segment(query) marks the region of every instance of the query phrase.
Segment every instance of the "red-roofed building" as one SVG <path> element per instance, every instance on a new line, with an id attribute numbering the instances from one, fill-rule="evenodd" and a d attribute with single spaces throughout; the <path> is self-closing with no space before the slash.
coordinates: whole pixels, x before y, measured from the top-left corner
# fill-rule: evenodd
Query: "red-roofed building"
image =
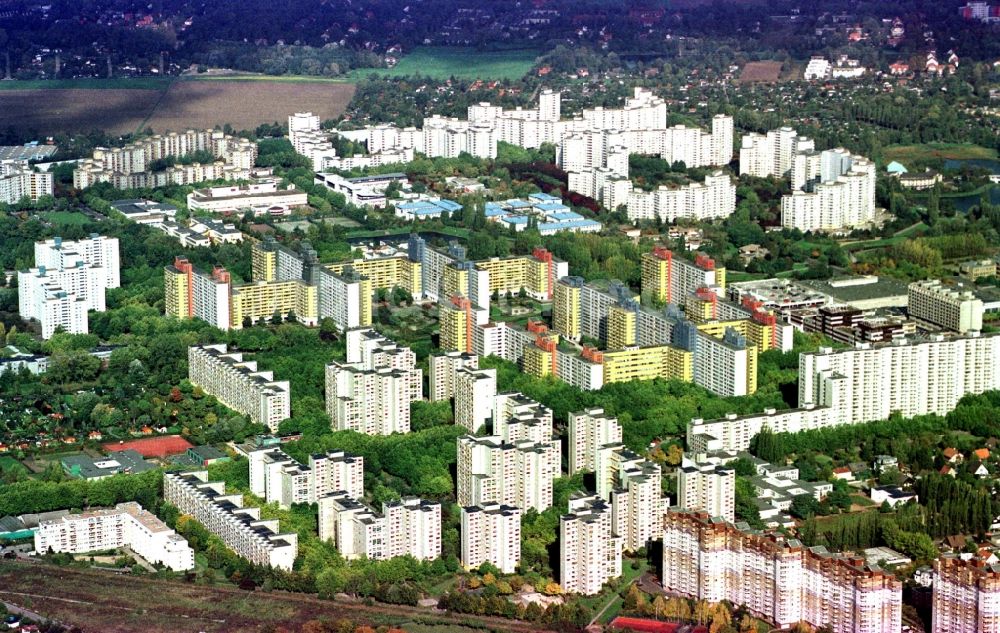
<path id="1" fill-rule="evenodd" d="M 990 457 L 990 453 L 989 449 L 985 448 L 981 448 L 974 451 L 973 453 L 980 461 L 984 461 Z"/>

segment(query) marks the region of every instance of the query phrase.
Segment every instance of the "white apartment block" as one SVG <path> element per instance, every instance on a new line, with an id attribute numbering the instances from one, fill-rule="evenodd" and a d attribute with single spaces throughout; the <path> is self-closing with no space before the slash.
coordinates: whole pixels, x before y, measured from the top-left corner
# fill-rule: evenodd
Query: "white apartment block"
<path id="1" fill-rule="evenodd" d="M 151 136 L 119 148 L 96 148 L 91 158 L 79 161 L 73 173 L 74 187 L 80 190 L 101 182 L 111 182 L 116 189 L 152 188 L 172 184 L 182 185 L 220 179 L 229 180 L 249 180 L 257 155 L 257 144 L 246 139 L 230 136 L 216 130 L 189 130 L 185 132 Z M 151 172 L 149 168 L 155 160 L 186 156 L 197 151 L 209 151 L 217 159 L 209 164 L 174 165 L 161 172 Z"/>
<path id="2" fill-rule="evenodd" d="M 105 310 L 105 290 L 120 287 L 120 260 L 118 239 L 93 234 L 87 239 L 65 242 L 59 237 L 34 243 L 35 267 L 21 272 L 18 276 L 19 294 L 19 311 L 23 319 L 34 319 L 40 321 L 43 338 L 49 339 L 59 327 L 70 333 L 88 333 L 87 311 L 91 310 L 100 312 Z"/>
<path id="3" fill-rule="evenodd" d="M 876 168 L 873 162 L 840 148 L 818 152 L 812 139 L 798 135 L 792 127 L 769 131 L 766 135 L 748 134 L 743 137 L 740 153 L 740 173 L 760 177 L 790 177 L 792 193 L 782 197 L 782 225 L 804 231 L 839 230 L 867 225 L 875 219 L 875 190 Z"/>
<path id="4" fill-rule="evenodd" d="M 106 288 L 120 288 L 120 251 L 118 238 L 103 236 L 93 233 L 88 238 L 74 241 L 64 241 L 59 236 L 34 243 L 35 265 L 53 269 L 60 269 L 77 266 L 77 262 L 81 260 L 93 266 L 103 268 L 105 272 Z"/>
<path id="5" fill-rule="evenodd" d="M 513 506 L 493 504 L 484 507 L 476 506 L 464 507 L 460 509 L 461 539 L 461 563 L 466 570 L 478 569 L 483 563 L 489 563 L 497 567 L 504 574 L 514 574 L 520 561 L 521 547 L 521 510 Z"/>
<path id="6" fill-rule="evenodd" d="M 677 470 L 677 506 L 683 511 L 698 511 L 706 513 L 712 517 L 720 517 L 730 522 L 735 521 L 735 469 L 716 462 L 702 461 L 698 455 L 691 456 L 685 455 L 681 465 Z"/>
<path id="7" fill-rule="evenodd" d="M 28 162 L 23 160 L 0 160 L 0 203 L 15 204 L 26 198 L 33 202 L 37 202 L 41 197 L 53 195 L 53 174 L 49 172 L 39 172 L 33 171 Z"/>
<path id="8" fill-rule="evenodd" d="M 503 441 L 514 443 L 528 441 L 538 444 L 550 444 L 560 454 L 556 461 L 561 464 L 561 447 L 558 435 L 553 433 L 553 415 L 551 410 L 532 399 L 518 392 L 498 394 L 493 400 L 492 416 L 494 427 L 494 434 L 499 436 Z"/>
<path id="9" fill-rule="evenodd" d="M 632 190 L 627 195 L 627 215 L 632 222 L 655 220 L 671 223 L 679 219 L 691 219 L 702 221 L 729 217 L 736 209 L 736 187 L 729 175 L 719 171 L 706 176 L 703 184 L 694 182 L 675 188 L 662 186 L 651 192 Z"/>
<path id="10" fill-rule="evenodd" d="M 326 366 L 326 409 L 335 430 L 351 430 L 370 435 L 388 435 L 396 432 L 405 433 L 410 431 L 410 403 L 423 397 L 422 370 L 416 367 L 416 355 L 408 348 L 399 346 L 368 328 L 347 331 L 347 363 L 333 362 Z"/>
<path id="11" fill-rule="evenodd" d="M 414 148 L 419 146 L 411 144 L 404 147 L 396 140 L 389 146 L 383 138 L 378 142 L 346 133 L 341 134 L 354 140 L 368 142 L 369 154 L 339 157 L 331 142 L 328 134 L 321 129 L 320 118 L 309 112 L 292 114 L 288 117 L 289 139 L 296 152 L 310 159 L 314 171 L 326 171 L 332 169 L 349 171 L 353 169 L 374 167 L 391 164 L 410 162 L 414 159 Z M 392 126 L 378 126 L 382 131 Z"/>
<path id="12" fill-rule="evenodd" d="M 568 429 L 568 445 L 569 475 L 582 471 L 595 471 L 597 467 L 597 458 L 598 452 L 603 446 L 620 444 L 622 440 L 622 429 L 616 418 L 607 416 L 602 408 L 593 408 L 569 414 Z"/>
<path id="13" fill-rule="evenodd" d="M 297 503 L 315 503 L 317 499 L 330 493 L 342 491 L 355 498 L 362 498 L 364 484 L 363 457 L 339 451 L 310 455 L 308 465 L 301 464 L 276 447 L 269 447 L 249 452 L 250 485 L 252 493 L 270 502 L 277 502 L 283 509 Z"/>
<path id="14" fill-rule="evenodd" d="M 909 417 L 934 413 L 943 416 L 954 408 L 963 395 L 1000 388 L 1000 336 L 972 334 L 960 337 L 948 337 L 937 335 L 876 346 L 861 344 L 854 348 L 838 349 L 822 348 L 816 352 L 800 354 L 800 377 L 799 403 L 817 403 L 823 400 L 824 375 L 832 374 L 844 377 L 843 404 L 847 419 L 854 423 L 887 419 L 893 411 Z"/>
<path id="15" fill-rule="evenodd" d="M 374 560 L 383 560 L 400 556 L 411 556 L 419 560 L 431 560 L 441 557 L 441 507 L 439 503 L 410 497 L 384 504 L 381 515 L 343 492 L 335 492 L 319 498 L 319 535 L 321 539 L 333 542 L 344 558 L 349 560 L 365 557 Z"/>
<path id="16" fill-rule="evenodd" d="M 553 495 L 553 480 L 561 473 L 560 450 L 557 442 L 538 443 L 528 440 L 505 442 L 499 435 L 478 437 L 468 435 L 458 438 L 457 476 L 457 503 L 461 506 L 482 506 L 496 504 L 510 505 L 525 510 L 533 508 L 540 513 L 552 505 Z"/>
<path id="17" fill-rule="evenodd" d="M 720 396 L 727 397 L 750 395 L 754 390 L 750 387 L 756 384 L 756 348 L 743 336 L 731 329 L 727 329 L 721 339 L 698 331 L 693 364 L 695 383 Z"/>
<path id="18" fill-rule="evenodd" d="M 281 422 L 290 417 L 290 383 L 286 381 L 275 381 L 271 371 L 258 371 L 256 361 L 243 361 L 243 353 L 228 353 L 226 344 L 189 347 L 188 353 L 189 379 L 192 384 L 200 387 L 208 394 L 216 397 L 219 402 L 241 414 L 246 415 L 255 423 L 266 425 L 273 433 Z"/>
<path id="19" fill-rule="evenodd" d="M 624 551 L 634 552 L 645 547 L 653 540 L 659 538 L 662 527 L 662 517 L 669 503 L 662 491 L 662 472 L 660 466 L 644 459 L 622 445 L 603 446 L 598 453 L 596 475 L 597 496 L 611 502 L 613 531 L 621 538 Z"/>
<path id="20" fill-rule="evenodd" d="M 790 173 L 796 153 L 812 151 L 816 148 L 813 140 L 799 135 L 791 126 L 769 131 L 766 135 L 752 133 L 743 136 L 739 156 L 740 175 L 746 174 L 761 178 L 772 177 L 784 177 Z"/>
<path id="21" fill-rule="evenodd" d="M 447 400 L 455 397 L 456 372 L 464 368 L 473 370 L 478 369 L 479 361 L 479 355 L 464 352 L 453 351 L 438 355 L 430 355 L 429 360 L 428 378 L 429 386 L 428 400 L 433 401 Z"/>
<path id="22" fill-rule="evenodd" d="M 945 286 L 938 280 L 926 280 L 911 283 L 908 287 L 908 312 L 911 317 L 959 333 L 982 330 L 984 307 L 983 301 L 975 296 L 971 291 L 958 289 Z"/>
<path id="23" fill-rule="evenodd" d="M 464 427 L 474 434 L 484 427 L 487 422 L 493 419 L 493 408 L 497 390 L 495 369 L 474 369 L 463 367 L 454 372 L 454 421 L 456 425 Z M 494 431 L 496 423 L 494 419 Z"/>
<path id="24" fill-rule="evenodd" d="M 876 567 L 866 565 L 863 557 L 850 557 L 829 553 L 822 547 L 806 548 L 799 541 L 753 531 L 701 513 L 668 512 L 665 518 L 663 536 L 663 586 L 666 591 L 693 599 L 744 605 L 753 616 L 764 620 L 779 628 L 788 628 L 801 621 L 816 627 L 827 626 L 836 633 L 878 633 L 901 630 L 902 585 L 894 576 Z"/>
<path id="25" fill-rule="evenodd" d="M 370 278 L 359 274 L 351 266 L 346 266 L 341 274 L 322 267 L 318 268 L 315 278 L 317 289 L 317 312 L 319 319 L 330 317 L 340 332 L 350 329 L 369 326 L 372 320 L 371 307 L 372 284 Z"/>
<path id="26" fill-rule="evenodd" d="M 782 226 L 796 228 L 802 231 L 839 230 L 860 227 L 870 224 L 875 218 L 875 165 L 866 159 L 856 158 L 850 168 L 833 179 L 814 184 L 811 192 L 797 191 L 782 197 Z"/>
<path id="27" fill-rule="evenodd" d="M 128 547 L 139 556 L 151 564 L 163 566 L 173 571 L 186 571 L 194 568 L 194 552 L 185 540 L 155 516 L 141 507 L 137 502 L 120 503 L 114 508 L 89 510 L 40 523 L 34 535 L 34 545 L 36 553 L 59 552 L 78 554 Z"/>
<path id="28" fill-rule="evenodd" d="M 932 630 L 936 633 L 986 633 L 1000 630 L 1000 566 L 988 563 L 978 558 L 966 560 L 956 554 L 945 554 L 934 561 L 932 617 Z"/>
<path id="29" fill-rule="evenodd" d="M 209 482 L 207 470 L 188 473 L 164 473 L 164 499 L 182 513 L 191 515 L 210 532 L 221 538 L 226 545 L 238 555 L 257 565 L 264 565 L 291 571 L 297 553 L 297 533 L 279 533 L 279 521 L 261 519 L 260 508 L 243 506 L 243 499 L 241 494 L 226 494 L 224 482 Z"/>
<path id="30" fill-rule="evenodd" d="M 775 433 L 801 431 L 887 419 L 895 411 L 907 417 L 932 413 L 944 415 L 955 407 L 962 395 L 1000 389 L 1000 370 L 995 359 L 1000 358 L 1000 336 L 971 333 L 965 336 L 934 335 L 874 346 L 868 343 L 860 343 L 854 348 L 833 350 L 828 348 L 799 355 L 799 408 L 780 411 L 770 409 L 758 415 L 739 416 L 732 414 L 716 420 L 693 419 L 687 428 L 687 444 L 691 452 L 746 451 L 752 438 L 765 426 Z"/>
<path id="31" fill-rule="evenodd" d="M 560 517 L 560 574 L 559 583 L 565 592 L 593 596 L 601 591 L 605 583 L 621 575 L 623 538 L 614 533 L 611 505 L 599 497 L 576 493 L 569 501 L 567 514 Z"/>

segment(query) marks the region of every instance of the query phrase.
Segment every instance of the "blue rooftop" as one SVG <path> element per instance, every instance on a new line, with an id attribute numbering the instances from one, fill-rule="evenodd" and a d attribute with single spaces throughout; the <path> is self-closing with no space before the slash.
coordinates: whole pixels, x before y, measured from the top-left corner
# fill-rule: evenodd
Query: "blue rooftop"
<path id="1" fill-rule="evenodd" d="M 561 203 L 563 201 L 559 198 L 543 192 L 538 193 L 530 194 L 528 198 L 533 201 L 546 202 L 557 202 Z"/>

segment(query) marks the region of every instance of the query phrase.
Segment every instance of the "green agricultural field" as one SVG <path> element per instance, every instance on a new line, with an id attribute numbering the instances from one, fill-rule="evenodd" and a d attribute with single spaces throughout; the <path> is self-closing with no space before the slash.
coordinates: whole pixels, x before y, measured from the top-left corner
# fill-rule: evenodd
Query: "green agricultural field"
<path id="1" fill-rule="evenodd" d="M 385 77 L 414 76 L 425 76 L 435 79 L 445 79 L 452 77 L 463 79 L 516 79 L 524 76 L 533 66 L 539 51 L 533 50 L 479 51 L 471 48 L 447 47 L 418 47 L 412 52 L 404 56 L 393 69 L 357 69 L 350 74 L 353 79 L 362 79 L 373 74 Z"/>
<path id="2" fill-rule="evenodd" d="M 884 147 L 883 154 L 885 162 L 897 161 L 907 166 L 913 163 L 941 160 L 995 159 L 997 155 L 996 150 L 972 144 L 940 143 L 917 145 L 897 145 Z"/>

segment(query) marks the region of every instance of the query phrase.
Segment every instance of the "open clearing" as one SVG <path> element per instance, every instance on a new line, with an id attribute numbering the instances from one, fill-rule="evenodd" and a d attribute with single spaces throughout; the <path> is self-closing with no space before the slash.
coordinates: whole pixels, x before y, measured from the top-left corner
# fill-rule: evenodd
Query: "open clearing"
<path id="1" fill-rule="evenodd" d="M 359 624 L 379 625 L 418 622 L 428 625 L 431 630 L 446 630 L 449 625 L 467 624 L 479 630 L 529 633 L 535 629 L 526 623 L 489 617 L 445 614 L 431 609 L 391 605 L 367 606 L 361 603 L 323 600 L 304 594 L 249 592 L 236 589 L 158 580 L 133 576 L 119 576 L 93 570 L 0 560 L 0 600 L 80 628 L 85 631 L 162 633 L 211 632 L 257 632 L 269 625 L 283 625 L 295 630 L 310 619 L 349 619 Z"/>
<path id="2" fill-rule="evenodd" d="M 530 71 L 540 51 L 533 50 L 479 51 L 473 48 L 455 47 L 426 47 L 416 47 L 411 53 L 402 57 L 396 66 L 390 69 L 358 69 L 352 72 L 351 76 L 356 79 L 365 78 L 373 74 L 385 77 L 414 76 L 424 76 L 436 79 L 446 79 L 452 77 L 463 79 L 516 79 L 522 77 Z"/>
<path id="3" fill-rule="evenodd" d="M 778 61 L 758 61 L 756 62 L 748 62 L 742 69 L 739 79 L 740 83 L 748 83 L 757 82 L 774 83 L 778 81 L 780 77 L 782 67 L 782 63 Z"/>
<path id="4" fill-rule="evenodd" d="M 1 123 L 31 130 L 40 136 L 66 132 L 82 132 L 101 129 L 117 135 L 152 126 L 156 133 L 231 124 L 235 129 L 251 129 L 260 124 L 286 120 L 288 114 L 309 109 L 322 118 L 334 118 L 344 112 L 354 93 L 354 84 L 325 81 L 275 81 L 251 79 L 203 81 L 193 80 L 121 80 L 50 82 L 52 86 L 40 85 L 46 82 L 17 82 L 0 82 L 0 112 L 4 113 Z"/>
<path id="5" fill-rule="evenodd" d="M 898 145 L 888 146 L 883 149 L 883 155 L 886 162 L 893 161 L 898 161 L 905 165 L 915 161 L 924 161 L 936 159 L 941 160 L 994 159 L 998 156 L 996 150 L 972 144 L 931 143 L 920 145 Z"/>
<path id="6" fill-rule="evenodd" d="M 139 89 L 116 89 L 112 88 L 84 89 L 42 88 L 38 89 L 15 90 L 11 89 L 0 91 L 0 112 L 4 113 L 2 119 L 4 125 L 33 131 L 39 135 L 50 135 L 62 132 L 86 132 L 96 129 L 102 129 L 114 134 L 120 134 L 135 131 L 152 112 L 161 94 L 159 90 Z"/>

